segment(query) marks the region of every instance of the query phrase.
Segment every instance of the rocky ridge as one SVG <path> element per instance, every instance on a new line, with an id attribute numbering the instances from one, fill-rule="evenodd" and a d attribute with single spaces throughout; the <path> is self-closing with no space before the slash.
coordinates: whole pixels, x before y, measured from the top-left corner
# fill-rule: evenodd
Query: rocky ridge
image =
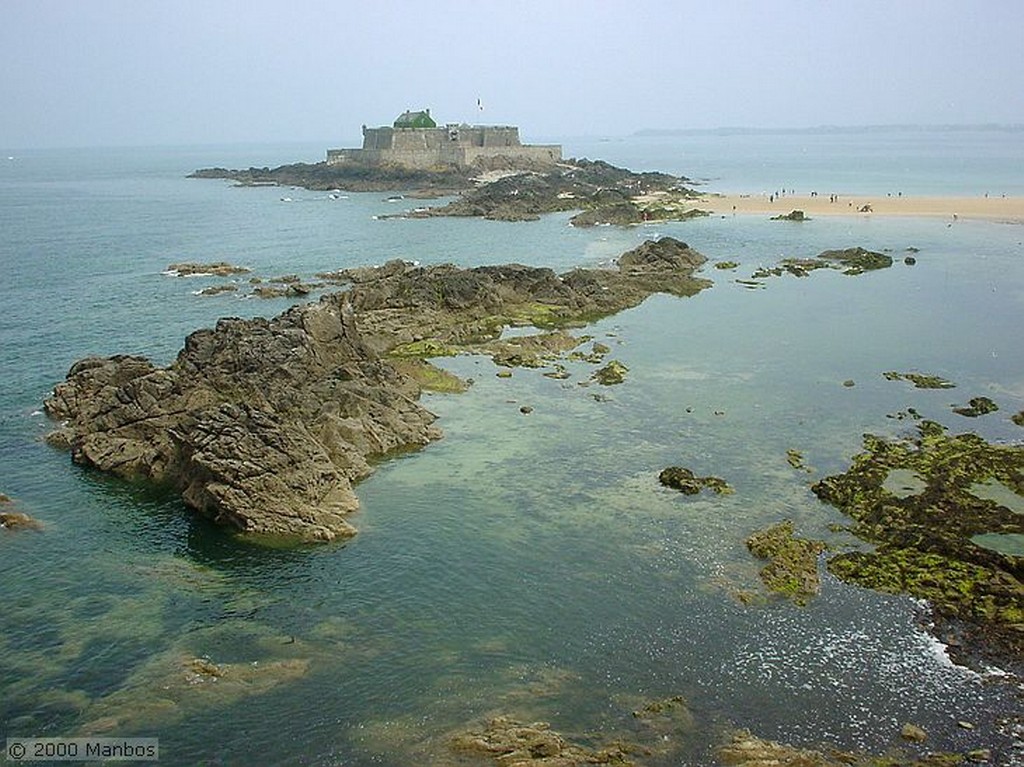
<path id="1" fill-rule="evenodd" d="M 423 386 L 439 371 L 421 359 L 459 351 L 483 351 L 510 325 L 552 327 L 588 321 L 635 305 L 654 292 L 692 295 L 711 283 L 692 276 L 706 258 L 679 241 L 664 237 L 622 255 L 616 269 L 579 269 L 560 276 L 549 269 L 512 265 L 462 269 L 449 265 L 418 267 L 397 260 L 378 268 L 343 270 L 335 276 L 350 281 L 350 289 L 324 296 L 318 303 L 296 306 L 272 319 L 226 319 L 189 335 L 175 361 L 164 369 L 139 356 L 90 357 L 76 362 L 45 403 L 46 412 L 62 425 L 47 437 L 52 444 L 68 448 L 74 461 L 121 477 L 167 483 L 191 506 L 220 523 L 246 532 L 305 540 L 330 540 L 356 533 L 345 517 L 359 506 L 352 484 L 370 474 L 373 458 L 425 445 L 441 436 L 433 415 L 417 402 Z"/>
<path id="2" fill-rule="evenodd" d="M 657 172 L 634 172 L 597 160 L 584 159 L 565 161 L 553 169 L 510 168 L 502 173 L 477 175 L 477 169 L 440 168 L 432 170 L 412 170 L 388 166 L 301 164 L 240 170 L 219 168 L 196 170 L 189 178 L 228 179 L 241 186 L 288 185 L 314 190 L 379 191 L 400 191 L 415 190 L 411 196 L 420 198 L 457 195 L 457 199 L 439 207 L 422 207 L 387 217 L 424 218 L 439 216 L 476 217 L 506 221 L 530 221 L 552 212 L 579 211 L 571 223 L 580 226 L 603 224 L 628 225 L 651 221 L 683 220 L 708 214 L 693 207 L 697 194 L 687 187 L 688 179 Z"/>

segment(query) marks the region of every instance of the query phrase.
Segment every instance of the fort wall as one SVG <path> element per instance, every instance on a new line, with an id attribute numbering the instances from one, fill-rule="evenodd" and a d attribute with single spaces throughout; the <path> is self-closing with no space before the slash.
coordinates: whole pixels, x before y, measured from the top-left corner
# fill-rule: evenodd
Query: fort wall
<path id="1" fill-rule="evenodd" d="M 442 166 L 455 166 L 461 168 L 484 164 L 491 160 L 502 158 L 516 164 L 549 166 L 561 160 L 561 145 L 524 145 L 520 143 L 518 127 L 512 126 L 492 126 L 448 125 L 435 128 L 397 128 L 391 127 L 363 128 L 363 149 L 328 149 L 327 164 L 357 163 L 371 165 L 398 165 L 415 169 L 430 169 Z"/>

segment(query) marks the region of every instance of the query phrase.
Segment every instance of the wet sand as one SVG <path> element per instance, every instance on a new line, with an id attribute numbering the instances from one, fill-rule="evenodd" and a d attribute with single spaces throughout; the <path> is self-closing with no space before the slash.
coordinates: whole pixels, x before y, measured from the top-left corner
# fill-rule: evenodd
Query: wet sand
<path id="1" fill-rule="evenodd" d="M 1024 224 L 1024 197 L 951 197 L 880 195 L 837 196 L 834 200 L 829 195 L 820 193 L 816 196 L 794 194 L 771 198 L 768 194 L 745 195 L 725 194 L 705 194 L 697 201 L 697 206 L 717 214 L 748 214 L 785 215 L 794 210 L 801 210 L 809 217 L 833 215 L 880 216 L 916 216 L 945 218 L 950 220 L 974 218 L 992 219 Z"/>

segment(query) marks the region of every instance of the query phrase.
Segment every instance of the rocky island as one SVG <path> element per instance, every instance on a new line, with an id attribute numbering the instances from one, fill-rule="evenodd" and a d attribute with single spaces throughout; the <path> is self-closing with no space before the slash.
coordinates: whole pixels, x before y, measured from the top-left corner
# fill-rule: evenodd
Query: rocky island
<path id="1" fill-rule="evenodd" d="M 341 270 L 333 277 L 348 280 L 350 288 L 292 308 L 272 319 L 221 319 L 214 328 L 191 333 L 174 362 L 163 369 L 136 355 L 79 360 L 45 403 L 46 412 L 62 424 L 47 439 L 70 450 L 74 462 L 122 477 L 167 483 L 191 506 L 220 523 L 248 533 L 308 541 L 348 537 L 356 532 L 345 516 L 359 506 L 352 485 L 371 472 L 370 460 L 393 452 L 421 447 L 441 436 L 433 415 L 417 402 L 422 389 L 433 385 L 445 374 L 422 359 L 466 350 L 500 355 L 495 343 L 508 325 L 552 328 L 592 320 L 637 304 L 655 291 L 689 296 L 711 284 L 692 275 L 706 258 L 678 240 L 663 238 L 621 255 L 615 269 L 578 269 L 559 276 L 549 269 L 512 265 L 461 269 L 448 265 L 420 267 L 396 260 L 380 267 Z"/>
<path id="2" fill-rule="evenodd" d="M 324 163 L 230 170 L 219 167 L 194 171 L 189 177 L 232 180 L 241 186 L 287 185 L 322 191 L 335 190 L 362 192 L 400 191 L 417 198 L 458 195 L 456 199 L 442 206 L 418 208 L 393 217 L 422 218 L 438 216 L 477 217 L 507 221 L 529 221 L 551 212 L 579 211 L 571 222 L 578 226 L 639 224 L 648 221 L 683 220 L 708 214 L 695 207 L 696 192 L 688 187 L 689 179 L 656 172 L 636 173 L 602 161 L 566 160 L 550 168 L 526 169 L 513 165 L 497 171 L 452 167 L 425 169 L 350 163 L 341 166 Z"/>

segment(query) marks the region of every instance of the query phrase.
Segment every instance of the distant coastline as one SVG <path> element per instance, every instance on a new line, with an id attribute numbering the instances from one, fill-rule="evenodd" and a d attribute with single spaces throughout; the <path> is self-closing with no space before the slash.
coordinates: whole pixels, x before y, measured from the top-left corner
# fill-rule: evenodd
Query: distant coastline
<path id="1" fill-rule="evenodd" d="M 666 137 L 696 135 L 742 136 L 747 135 L 812 135 L 831 134 L 842 135 L 903 132 L 907 133 L 926 132 L 1024 132 L 1024 124 L 987 124 L 945 124 L 939 125 L 917 124 L 866 125 L 860 126 L 825 125 L 806 127 L 760 128 L 753 127 L 725 126 L 714 128 L 649 128 L 636 131 L 632 135 L 642 137 Z"/>

